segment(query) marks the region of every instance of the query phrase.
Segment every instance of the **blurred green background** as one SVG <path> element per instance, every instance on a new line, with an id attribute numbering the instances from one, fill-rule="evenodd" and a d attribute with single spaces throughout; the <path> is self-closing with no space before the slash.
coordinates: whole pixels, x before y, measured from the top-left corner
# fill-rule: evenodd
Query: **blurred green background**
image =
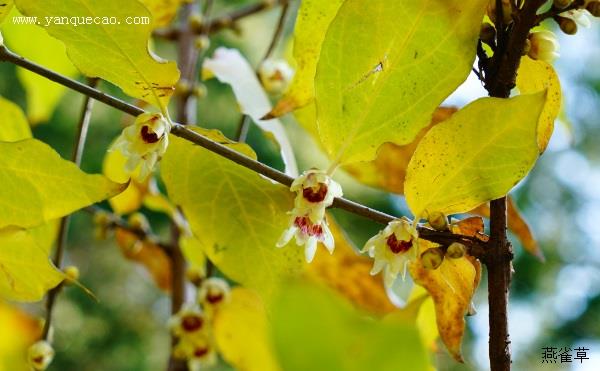
<path id="1" fill-rule="evenodd" d="M 597 21 L 592 28 L 580 30 L 576 36 L 561 36 L 561 58 L 555 63 L 564 89 L 566 117 L 557 127 L 550 145 L 534 170 L 512 193 L 530 223 L 546 257 L 544 264 L 522 251 L 517 240 L 512 239 L 516 249 L 515 270 L 510 303 L 510 328 L 515 370 L 600 370 L 600 121 L 600 28 Z M 80 267 L 82 283 L 93 291 L 100 301 L 96 302 L 78 288 L 69 288 L 59 297 L 54 322 L 55 344 L 58 351 L 50 370 L 101 370 L 124 371 L 165 369 L 170 339 L 165 325 L 170 309 L 169 299 L 157 288 L 143 268 L 125 260 L 112 238 L 102 241 L 94 240 L 91 216 L 77 212 L 72 220 L 65 263 Z M 224 31 L 213 36 L 210 55 L 216 46 L 238 47 L 255 66 L 265 52 L 277 21 L 279 10 L 273 9 L 240 22 L 240 32 Z M 487 366 L 487 295 L 485 279 L 476 296 L 477 315 L 468 319 L 468 331 L 464 345 L 466 364 L 455 364 L 442 348 L 436 358 L 440 370 L 485 370 Z M 78 93 L 68 92 L 63 98 L 49 121 L 34 127 L 34 136 L 50 144 L 64 157 L 69 159 L 82 100 Z M 82 167 L 86 172 L 100 172 L 105 151 L 129 119 L 117 111 L 98 103 L 94 107 L 92 122 Z M 214 80 L 206 81 L 209 96 L 199 101 L 198 124 L 204 127 L 221 129 L 228 137 L 234 137 L 240 118 L 235 99 L 230 89 Z M 407 214 L 403 199 L 358 184 L 343 174 L 339 174 L 347 197 L 397 215 Z M 287 117 L 284 121 L 296 149 L 301 169 L 324 164 L 325 160 L 314 143 L 291 118 Z M 581 364 L 542 364 L 541 347 L 589 347 L 588 359 Z M 14 66 L 0 62 L 0 94 L 26 108 L 24 88 L 19 83 Z M 379 225 L 339 211 L 334 213 L 359 247 L 378 230 Z M 260 160 L 278 168 L 283 167 L 275 148 L 253 124 L 248 141 L 257 152 Z M 449 104 L 462 105 L 486 93 L 472 75 L 465 85 L 449 100 Z M 168 236 L 168 222 L 165 217 L 144 209 L 156 233 Z M 221 14 L 250 2 L 241 1 L 216 1 L 215 14 Z M 176 57 L 173 46 L 159 40 L 156 45 L 157 53 L 168 60 Z M 285 38 L 275 55 L 283 57 L 289 49 L 293 21 L 290 17 Z M 125 99 L 119 89 L 102 82 L 100 89 Z M 39 315 L 44 314 L 40 305 L 29 305 L 26 310 Z"/>

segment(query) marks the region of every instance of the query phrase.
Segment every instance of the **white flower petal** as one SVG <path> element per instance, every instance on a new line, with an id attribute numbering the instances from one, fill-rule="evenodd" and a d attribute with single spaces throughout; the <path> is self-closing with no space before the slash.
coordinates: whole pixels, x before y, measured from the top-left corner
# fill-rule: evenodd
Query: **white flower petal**
<path id="1" fill-rule="evenodd" d="M 276 247 L 280 248 L 288 244 L 290 240 L 291 240 L 298 229 L 295 225 L 291 224 L 293 225 L 291 226 L 285 230 L 276 244 Z"/>
<path id="2" fill-rule="evenodd" d="M 310 237 L 307 242 L 305 248 L 305 258 L 307 262 L 307 263 L 311 263 L 316 253 L 317 247 L 317 241 L 316 237 Z"/>

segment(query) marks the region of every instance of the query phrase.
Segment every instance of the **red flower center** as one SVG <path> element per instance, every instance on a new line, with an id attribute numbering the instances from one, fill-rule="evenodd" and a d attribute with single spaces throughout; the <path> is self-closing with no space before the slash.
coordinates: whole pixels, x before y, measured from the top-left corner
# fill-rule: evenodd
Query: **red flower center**
<path id="1" fill-rule="evenodd" d="M 201 328 L 203 324 L 203 319 L 198 316 L 194 315 L 188 315 L 184 317 L 183 318 L 181 324 L 183 329 L 187 332 L 192 332 L 197 330 Z"/>
<path id="2" fill-rule="evenodd" d="M 323 233 L 322 225 L 313 224 L 307 216 L 302 217 L 296 217 L 294 222 L 295 226 L 299 228 L 303 233 L 310 236 L 314 236 L 321 237 Z"/>
<path id="3" fill-rule="evenodd" d="M 387 238 L 387 244 L 391 251 L 395 254 L 402 253 L 408 251 L 412 246 L 412 240 L 404 241 L 400 240 L 399 242 L 394 233 Z"/>
<path id="4" fill-rule="evenodd" d="M 209 348 L 207 347 L 200 347 L 195 349 L 194 354 L 195 357 L 199 357 L 199 358 L 204 356 L 209 352 Z"/>
<path id="5" fill-rule="evenodd" d="M 224 296 L 223 292 L 219 291 L 220 292 L 213 292 L 209 291 L 206 296 L 207 301 L 212 304 L 215 304 L 223 300 Z"/>
<path id="6" fill-rule="evenodd" d="M 327 194 L 328 189 L 327 185 L 323 183 L 319 183 L 316 187 L 309 187 L 303 189 L 303 197 L 310 202 L 316 203 L 324 200 Z"/>
<path id="7" fill-rule="evenodd" d="M 156 133 L 150 131 L 150 129 L 148 126 L 144 125 L 141 130 L 141 136 L 144 141 L 145 142 L 149 144 L 155 143 L 159 141 L 159 139 L 160 139 Z"/>

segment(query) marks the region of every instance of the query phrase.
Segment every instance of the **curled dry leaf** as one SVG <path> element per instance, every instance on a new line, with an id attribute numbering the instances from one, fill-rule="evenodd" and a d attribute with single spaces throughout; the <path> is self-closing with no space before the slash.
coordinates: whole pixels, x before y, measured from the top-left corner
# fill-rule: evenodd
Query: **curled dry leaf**
<path id="1" fill-rule="evenodd" d="M 140 241 L 138 237 L 132 232 L 119 228 L 115 229 L 115 238 L 124 256 L 128 259 L 137 262 L 146 268 L 159 288 L 165 291 L 170 291 L 172 278 L 171 273 L 171 262 L 164 250 L 155 243 L 148 241 Z"/>
<path id="2" fill-rule="evenodd" d="M 330 228 L 335 240 L 336 248 L 333 254 L 329 254 L 325 249 L 317 249 L 317 255 L 312 263 L 308 267 L 307 276 L 323 283 L 347 298 L 357 307 L 372 313 L 383 315 L 398 309 L 391 303 L 384 287 L 383 282 L 379 276 L 373 276 L 369 274 L 372 266 L 372 260 L 365 256 L 358 254 L 352 243 L 344 233 L 340 226 L 329 216 Z"/>
<path id="3" fill-rule="evenodd" d="M 433 270 L 424 268 L 420 259 L 412 262 L 409 266 L 410 273 L 416 283 L 425 288 L 432 298 L 435 306 L 436 320 L 440 337 L 450 353 L 457 361 L 462 362 L 461 346 L 465 328 L 465 322 L 464 317 L 469 311 L 474 293 L 479 284 L 481 276 L 481 265 L 479 261 L 469 256 L 458 259 L 445 259 L 438 269 Z M 483 221 L 479 218 L 469 218 L 464 221 L 459 222 L 452 227 L 454 233 L 457 233 L 484 238 L 483 229 Z M 419 244 L 420 253 L 438 245 L 420 239 Z"/>

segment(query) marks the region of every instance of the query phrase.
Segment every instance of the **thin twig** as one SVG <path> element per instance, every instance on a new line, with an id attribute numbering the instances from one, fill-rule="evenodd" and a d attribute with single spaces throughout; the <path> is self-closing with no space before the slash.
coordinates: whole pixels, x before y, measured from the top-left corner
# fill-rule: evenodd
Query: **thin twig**
<path id="1" fill-rule="evenodd" d="M 265 0 L 241 8 L 220 16 L 210 21 L 207 21 L 206 26 L 209 30 L 208 33 L 212 34 L 220 31 L 224 29 L 233 28 L 237 22 L 245 18 L 272 8 L 278 5 L 287 3 L 287 0 L 274 1 Z M 177 28 L 169 28 L 165 29 L 160 29 L 155 31 L 153 35 L 156 37 L 171 40 L 177 40 L 181 35 L 181 30 Z"/>
<path id="2" fill-rule="evenodd" d="M 83 152 L 87 136 L 94 101 L 88 96 L 84 96 L 83 104 L 77 128 L 77 133 L 72 153 L 72 160 L 78 166 L 80 166 Z M 61 269 L 64 253 L 67 243 L 70 220 L 70 214 L 61 219 L 59 229 L 55 254 L 53 258 L 54 265 L 59 269 Z M 52 319 L 53 310 L 56 299 L 63 286 L 62 283 L 49 291 L 46 300 L 46 315 L 42 335 L 43 339 L 48 340 Z M 98 83 L 98 79 L 89 79 L 88 83 L 92 87 Z"/>
<path id="3" fill-rule="evenodd" d="M 214 141 L 176 122 L 171 131 L 173 135 L 180 137 L 222 156 L 242 166 L 254 171 L 288 187 L 292 184 L 293 178 L 277 170 L 248 157 L 224 145 Z M 135 116 L 145 113 L 142 109 L 71 79 L 44 68 L 10 52 L 5 47 L 0 47 L 0 60 L 14 63 L 60 84 L 91 97 L 123 112 Z M 397 218 L 344 198 L 335 198 L 332 207 L 342 209 L 382 224 L 386 224 Z M 462 236 L 446 232 L 449 238 L 453 238 L 457 242 L 462 242 Z"/>

